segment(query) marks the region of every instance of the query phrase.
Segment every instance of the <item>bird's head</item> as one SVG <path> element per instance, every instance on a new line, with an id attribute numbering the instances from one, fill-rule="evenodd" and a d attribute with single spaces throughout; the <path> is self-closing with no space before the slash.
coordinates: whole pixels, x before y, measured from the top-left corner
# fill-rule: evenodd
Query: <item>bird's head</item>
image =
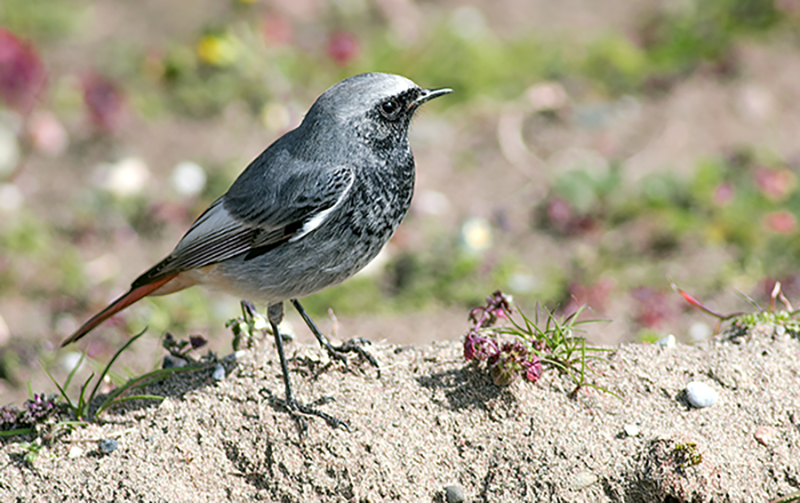
<path id="1" fill-rule="evenodd" d="M 352 140 L 365 141 L 371 144 L 374 148 L 387 149 L 407 144 L 407 130 L 414 112 L 424 103 L 434 98 L 450 93 L 451 89 L 444 88 L 431 90 L 421 88 L 409 79 L 398 75 L 379 73 L 366 73 L 354 76 L 337 83 L 320 96 L 309 111 L 303 123 L 303 127 L 325 130 L 336 135 L 350 136 Z"/>

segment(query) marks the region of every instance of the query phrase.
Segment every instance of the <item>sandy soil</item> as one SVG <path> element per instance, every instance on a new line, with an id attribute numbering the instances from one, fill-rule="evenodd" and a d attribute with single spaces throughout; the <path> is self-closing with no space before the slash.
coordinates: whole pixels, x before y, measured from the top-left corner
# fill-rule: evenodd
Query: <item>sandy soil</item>
<path id="1" fill-rule="evenodd" d="M 141 403 L 105 414 L 102 423 L 79 429 L 51 443 L 31 464 L 24 461 L 25 443 L 6 440 L 0 449 L 0 501 L 330 501 L 445 501 L 445 486 L 458 485 L 468 501 L 639 502 L 764 502 L 800 490 L 800 341 L 771 331 L 734 340 L 721 338 L 696 346 L 623 345 L 595 365 L 597 383 L 622 397 L 584 387 L 571 399 L 572 381 L 550 368 L 536 385 L 520 381 L 505 389 L 494 386 L 485 374 L 464 363 L 459 343 L 450 342 L 421 347 L 378 344 L 369 348 L 382 364 L 380 373 L 361 362 L 326 365 L 316 347 L 296 344 L 290 348 L 292 374 L 298 395 L 311 400 L 325 393 L 337 399 L 323 409 L 349 422 L 352 430 L 332 429 L 321 419 L 309 419 L 307 435 L 301 436 L 292 419 L 269 396 L 283 393 L 276 356 L 267 345 L 226 361 L 227 377 L 217 383 L 209 370 L 171 378 L 149 389 L 168 397 L 162 404 Z M 716 406 L 696 410 L 687 405 L 683 390 L 692 379 L 706 382 L 720 394 Z M 108 455 L 100 453 L 99 440 L 115 438 L 120 446 Z"/>

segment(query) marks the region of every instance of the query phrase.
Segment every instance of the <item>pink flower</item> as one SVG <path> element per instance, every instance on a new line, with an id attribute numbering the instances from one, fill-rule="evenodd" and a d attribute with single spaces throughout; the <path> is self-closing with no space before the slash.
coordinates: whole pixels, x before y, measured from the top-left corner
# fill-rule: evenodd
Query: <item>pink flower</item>
<path id="1" fill-rule="evenodd" d="M 265 17 L 262 22 L 262 34 L 267 45 L 276 47 L 288 45 L 291 41 L 293 37 L 293 28 L 290 22 L 283 17 L 274 15 L 270 15 Z"/>
<path id="2" fill-rule="evenodd" d="M 479 335 L 475 332 L 471 332 L 466 335 L 464 343 L 464 356 L 466 360 L 471 360 L 475 358 L 480 361 L 486 360 L 492 358 L 497 354 L 499 350 L 495 341 Z"/>
<path id="3" fill-rule="evenodd" d="M 522 362 L 523 366 L 526 370 L 525 376 L 527 380 L 531 382 L 535 382 L 539 379 L 541 375 L 542 367 L 541 362 L 537 356 L 533 354 L 530 355 L 530 360 Z"/>
<path id="4" fill-rule="evenodd" d="M 23 114 L 28 114 L 32 109 L 39 95 L 43 91 L 47 77 L 44 67 L 35 50 L 28 44 L 23 42 L 6 29 L 0 27 L 0 95 L 10 108 L 14 109 Z"/>
<path id="5" fill-rule="evenodd" d="M 719 185 L 716 189 L 714 193 L 713 199 L 715 204 L 722 206 L 726 205 L 734 198 L 735 192 L 733 185 L 729 182 L 724 182 Z"/>
<path id="6" fill-rule="evenodd" d="M 83 97 L 90 118 L 94 125 L 107 132 L 111 132 L 119 125 L 124 109 L 124 95 L 116 83 L 105 77 L 98 74 L 88 74 L 82 79 Z"/>
<path id="7" fill-rule="evenodd" d="M 784 210 L 771 213 L 766 216 L 765 221 L 766 226 L 771 230 L 779 233 L 788 234 L 794 231 L 796 227 L 796 218 L 789 212 Z"/>
<path id="8" fill-rule="evenodd" d="M 338 32 L 332 34 L 328 42 L 327 49 L 327 54 L 334 62 L 340 66 L 346 66 L 361 53 L 359 41 L 351 34 L 343 32 Z"/>
<path id="9" fill-rule="evenodd" d="M 756 184 L 763 193 L 771 199 L 778 200 L 783 199 L 794 191 L 796 184 L 796 180 L 795 176 L 791 171 L 784 169 L 776 170 L 762 167 L 757 169 L 754 176 Z"/>

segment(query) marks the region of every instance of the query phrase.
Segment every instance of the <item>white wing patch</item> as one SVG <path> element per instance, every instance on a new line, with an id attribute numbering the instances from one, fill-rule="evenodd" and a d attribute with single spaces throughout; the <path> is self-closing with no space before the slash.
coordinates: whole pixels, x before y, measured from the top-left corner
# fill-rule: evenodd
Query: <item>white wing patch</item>
<path id="1" fill-rule="evenodd" d="M 354 182 L 355 176 L 351 176 L 349 182 L 342 192 L 334 205 L 320 212 L 315 214 L 304 223 L 303 227 L 299 230 L 297 234 L 290 239 L 289 242 L 294 242 L 316 229 L 327 219 L 330 214 L 339 207 L 348 194 Z"/>

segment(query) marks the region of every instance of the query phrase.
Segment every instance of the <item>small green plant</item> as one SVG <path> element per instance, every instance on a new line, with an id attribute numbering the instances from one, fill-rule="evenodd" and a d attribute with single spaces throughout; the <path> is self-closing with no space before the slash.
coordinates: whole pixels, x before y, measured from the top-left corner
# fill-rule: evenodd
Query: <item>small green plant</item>
<path id="1" fill-rule="evenodd" d="M 692 442 L 688 442 L 682 443 L 676 445 L 673 452 L 681 468 L 698 465 L 703 461 L 703 457 L 696 443 Z"/>
<path id="2" fill-rule="evenodd" d="M 46 368 L 45 371 L 59 390 L 60 396 L 77 420 L 76 424 L 82 424 L 87 420 L 94 419 L 111 406 L 130 400 L 164 400 L 162 396 L 143 394 L 126 395 L 129 391 L 143 388 L 147 384 L 155 380 L 174 374 L 200 370 L 210 367 L 214 362 L 191 366 L 176 368 L 165 368 L 155 370 L 129 380 L 123 385 L 116 388 L 104 398 L 92 414 L 90 409 L 91 405 L 98 393 L 100 386 L 117 358 L 145 333 L 146 329 L 129 339 L 114 355 L 102 371 L 91 392 L 87 394 L 87 390 L 96 373 L 91 374 L 81 387 L 77 400 L 73 401 L 66 392 L 76 371 L 80 366 L 85 357 L 85 351 L 67 378 L 63 387 L 50 375 Z M 186 353 L 191 350 L 202 346 L 207 342 L 202 337 L 192 336 L 189 341 L 176 341 L 170 336 L 165 339 L 163 346 L 172 354 L 186 359 Z"/>
<path id="3" fill-rule="evenodd" d="M 242 316 L 230 320 L 226 322 L 225 327 L 231 329 L 234 336 L 232 343 L 233 351 L 237 351 L 245 347 L 251 349 L 257 336 L 260 332 L 262 339 L 270 328 L 266 318 L 258 312 L 254 305 L 248 301 L 242 300 L 240 303 L 242 312 Z"/>
<path id="4" fill-rule="evenodd" d="M 189 352 L 200 348 L 206 345 L 209 342 L 201 336 L 197 335 L 191 335 L 188 340 L 176 340 L 172 334 L 167 332 L 163 341 L 162 342 L 162 347 L 169 352 L 172 357 L 191 361 L 195 361 L 189 356 Z"/>
<path id="5" fill-rule="evenodd" d="M 57 395 L 33 394 L 30 399 L 25 402 L 21 410 L 13 405 L 6 405 L 0 406 L 0 438 L 31 433 L 36 425 L 44 422 L 57 413 Z"/>
<path id="6" fill-rule="evenodd" d="M 486 305 L 473 309 L 470 315 L 473 325 L 464 340 L 464 358 L 480 364 L 484 362 L 496 385 L 508 385 L 521 373 L 531 382 L 537 381 L 541 374 L 543 365 L 556 368 L 571 377 L 576 386 L 570 395 L 574 396 L 581 387 L 588 386 L 607 392 L 609 391 L 587 381 L 587 373 L 592 370 L 587 363 L 589 359 L 598 357 L 597 353 L 609 350 L 587 347 L 585 338 L 575 335 L 578 326 L 598 320 L 578 321 L 582 308 L 560 319 L 547 310 L 546 320 L 540 322 L 538 305 L 533 321 L 518 309 L 522 322 L 518 322 L 512 315 L 511 297 L 497 291 L 487 298 Z M 494 326 L 499 319 L 506 319 L 511 326 Z M 511 340 L 502 340 L 503 336 L 510 336 Z"/>
<path id="7" fill-rule="evenodd" d="M 86 352 L 82 354 L 80 359 L 68 376 L 63 388 L 45 368 L 44 370 L 59 390 L 61 396 L 78 421 L 89 418 L 90 406 L 96 396 L 101 384 L 110 370 L 113 364 L 121 354 L 145 333 L 146 329 L 129 339 L 114 355 L 104 368 L 91 391 L 87 396 L 86 392 L 95 375 L 94 371 L 81 387 L 77 401 L 73 401 L 66 392 L 77 370 L 85 358 Z M 122 394 L 129 389 L 142 386 L 142 384 L 132 385 L 129 383 L 108 395 L 95 412 L 95 416 L 112 405 L 126 400 L 139 399 L 155 399 L 160 400 L 164 397 L 149 395 L 138 395 L 121 398 Z"/>
<path id="8" fill-rule="evenodd" d="M 751 313 L 739 312 L 723 315 L 712 310 L 683 290 L 673 284 L 673 288 L 688 302 L 702 311 L 718 319 L 718 323 L 714 333 L 718 332 L 722 323 L 727 321 L 731 322 L 730 334 L 734 337 L 741 336 L 751 332 L 759 327 L 774 327 L 775 332 L 788 333 L 795 337 L 800 337 L 800 320 L 794 318 L 800 311 L 793 308 L 790 302 L 783 293 L 781 283 L 776 281 L 770 296 L 770 303 L 767 309 L 763 309 L 752 299 L 746 298 L 757 310 Z M 784 304 L 785 309 L 776 309 L 778 299 Z"/>

